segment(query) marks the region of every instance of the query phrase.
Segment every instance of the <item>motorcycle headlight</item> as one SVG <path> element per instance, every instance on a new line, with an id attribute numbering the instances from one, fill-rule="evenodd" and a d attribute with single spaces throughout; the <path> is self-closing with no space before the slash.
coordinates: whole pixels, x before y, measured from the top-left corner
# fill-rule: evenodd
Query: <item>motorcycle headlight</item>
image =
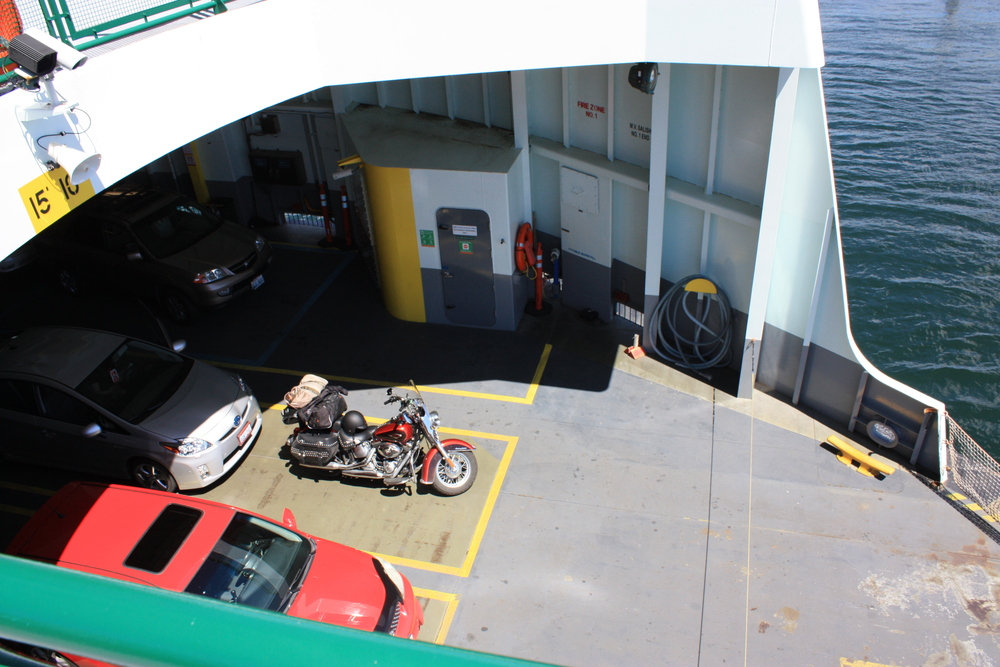
<path id="1" fill-rule="evenodd" d="M 179 439 L 176 443 L 161 443 L 163 447 L 173 452 L 182 456 L 194 456 L 208 450 L 215 444 L 200 438 L 190 437 Z"/>
<path id="2" fill-rule="evenodd" d="M 436 428 L 440 425 L 441 421 L 439 415 L 437 411 L 431 411 L 429 415 L 430 422 L 432 426 Z"/>
<path id="3" fill-rule="evenodd" d="M 224 268 L 217 268 L 197 274 L 192 282 L 200 284 L 212 283 L 225 277 L 234 275 L 229 269 L 222 267 Z"/>

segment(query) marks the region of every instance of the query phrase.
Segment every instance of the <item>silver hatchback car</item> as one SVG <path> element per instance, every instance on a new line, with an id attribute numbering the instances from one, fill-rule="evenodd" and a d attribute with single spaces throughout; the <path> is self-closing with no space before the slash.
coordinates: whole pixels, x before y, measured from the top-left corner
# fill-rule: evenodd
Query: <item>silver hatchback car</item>
<path id="1" fill-rule="evenodd" d="M 76 328 L 39 327 L 26 330 L 0 343 L 0 427 L 5 435 L 0 441 L 0 453 L 7 459 L 132 480 L 137 486 L 173 491 L 205 487 L 222 477 L 244 457 L 259 434 L 263 420 L 257 400 L 239 376 L 182 355 L 164 347 L 112 333 Z"/>

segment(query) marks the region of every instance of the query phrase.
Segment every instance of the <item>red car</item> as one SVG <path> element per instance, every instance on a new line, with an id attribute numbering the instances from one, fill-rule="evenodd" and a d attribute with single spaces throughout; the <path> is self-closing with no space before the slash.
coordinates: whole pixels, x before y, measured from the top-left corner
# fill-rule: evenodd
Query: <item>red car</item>
<path id="1" fill-rule="evenodd" d="M 297 531 L 291 512 L 285 509 L 282 524 L 239 508 L 207 500 L 141 488 L 74 481 L 63 488 L 36 512 L 8 546 L 7 553 L 83 571 L 175 591 L 182 591 L 337 625 L 415 639 L 425 619 L 408 580 L 388 562 L 355 549 Z"/>

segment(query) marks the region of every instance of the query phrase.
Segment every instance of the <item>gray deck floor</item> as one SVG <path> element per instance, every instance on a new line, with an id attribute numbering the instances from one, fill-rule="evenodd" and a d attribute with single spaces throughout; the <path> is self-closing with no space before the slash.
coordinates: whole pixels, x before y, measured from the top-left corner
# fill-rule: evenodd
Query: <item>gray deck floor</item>
<path id="1" fill-rule="evenodd" d="M 461 600 L 446 640 L 449 645 L 564 665 L 985 665 L 1000 664 L 1000 551 L 994 538 L 977 527 L 921 478 L 903 469 L 881 479 L 866 477 L 839 462 L 822 444 L 835 430 L 758 391 L 752 400 L 738 400 L 715 391 L 647 357 L 635 362 L 621 353 L 604 392 L 580 391 L 542 384 L 532 405 L 495 404 L 477 408 L 459 428 L 482 428 L 483 421 L 517 431 L 520 441 L 469 578 L 405 571 L 422 586 L 458 592 Z M 435 399 L 442 414 L 461 415 L 468 399 Z"/>

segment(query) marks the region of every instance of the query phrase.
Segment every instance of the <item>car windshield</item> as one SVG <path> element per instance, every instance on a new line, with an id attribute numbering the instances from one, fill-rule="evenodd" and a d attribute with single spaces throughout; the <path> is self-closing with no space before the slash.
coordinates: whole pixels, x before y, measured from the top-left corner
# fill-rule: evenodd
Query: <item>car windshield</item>
<path id="1" fill-rule="evenodd" d="M 186 378 L 193 364 L 193 360 L 181 356 L 169 350 L 138 341 L 130 340 L 124 343 L 103 361 L 76 387 L 76 391 L 109 412 L 130 423 L 137 424 L 153 413 L 174 394 Z"/>
<path id="2" fill-rule="evenodd" d="M 193 245 L 213 232 L 223 224 L 222 219 L 190 202 L 178 200 L 171 204 L 132 224 L 132 229 L 148 252 L 158 259 L 169 257 Z"/>
<path id="3" fill-rule="evenodd" d="M 243 604 L 266 610 L 285 611 L 304 580 L 315 547 L 311 540 L 284 527 L 247 514 L 237 513 L 185 591 L 238 604 Z"/>

